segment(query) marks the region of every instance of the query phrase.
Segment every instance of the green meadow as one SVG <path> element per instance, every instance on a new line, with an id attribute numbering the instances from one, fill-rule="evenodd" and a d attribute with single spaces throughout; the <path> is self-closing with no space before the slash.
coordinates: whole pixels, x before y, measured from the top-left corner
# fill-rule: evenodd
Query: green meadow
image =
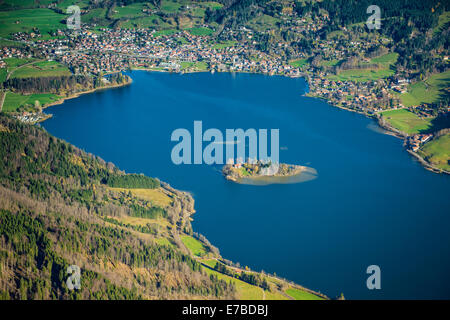
<path id="1" fill-rule="evenodd" d="M 296 300 L 322 300 L 324 299 L 320 297 L 310 293 L 306 291 L 295 288 L 290 288 L 284 291 L 287 294 Z"/>
<path id="2" fill-rule="evenodd" d="M 207 62 L 199 61 L 197 62 L 182 62 L 180 63 L 181 67 L 182 70 L 186 70 L 188 69 L 192 71 L 204 71 L 208 70 L 208 64 Z"/>
<path id="3" fill-rule="evenodd" d="M 289 62 L 289 65 L 293 66 L 291 67 L 299 68 L 303 67 L 303 66 L 308 64 L 309 60 L 310 59 L 304 58 L 303 58 L 301 59 L 293 60 Z"/>
<path id="4" fill-rule="evenodd" d="M 24 32 L 32 32 L 33 28 L 38 28 L 44 39 L 50 37 L 49 32 L 57 29 L 61 29 L 67 26 L 61 22 L 66 16 L 61 14 L 60 15 L 49 9 L 37 8 L 35 9 L 24 9 L 12 11 L 4 11 L 0 12 L 0 37 L 8 37 L 11 33 Z"/>
<path id="5" fill-rule="evenodd" d="M 444 135 L 425 144 L 418 152 L 424 159 L 428 161 L 432 164 L 437 167 L 445 170 L 450 171 L 450 132 Z"/>
<path id="6" fill-rule="evenodd" d="M 372 81 L 389 77 L 395 74 L 394 65 L 398 58 L 398 53 L 389 53 L 379 57 L 371 59 L 369 63 L 361 63 L 361 68 L 350 69 L 341 71 L 336 75 L 332 75 L 328 77 L 331 80 L 338 81 L 346 81 L 363 82 Z M 369 65 L 372 64 L 377 64 L 379 68 L 374 68 Z M 367 68 L 363 66 L 367 64 Z"/>
<path id="7" fill-rule="evenodd" d="M 192 35 L 199 36 L 207 36 L 213 33 L 214 31 L 209 28 L 201 27 L 196 27 L 188 29 L 188 32 L 192 34 Z"/>
<path id="8" fill-rule="evenodd" d="M 433 103 L 439 101 L 441 97 L 444 93 L 445 88 L 449 88 L 450 78 L 450 71 L 446 71 L 446 72 L 435 74 L 431 76 L 427 79 L 422 81 L 417 82 L 408 86 L 408 92 L 401 94 L 400 97 L 402 104 L 407 107 L 411 106 L 415 106 L 419 105 L 423 103 Z"/>
<path id="9" fill-rule="evenodd" d="M 384 119 L 394 127 L 399 130 L 408 134 L 415 134 L 425 132 L 431 128 L 432 126 L 431 122 L 434 118 L 421 118 L 417 115 L 407 110 L 403 109 L 387 111 L 381 113 Z"/>
<path id="10" fill-rule="evenodd" d="M 233 41 L 230 40 L 226 41 L 218 42 L 212 45 L 212 48 L 217 49 L 223 49 L 229 47 L 235 46 L 237 43 L 237 41 Z"/>
<path id="11" fill-rule="evenodd" d="M 184 235 L 186 236 L 181 236 L 181 239 L 184 244 L 191 252 L 194 256 L 198 256 L 199 257 L 203 256 L 207 254 L 207 250 L 203 244 L 201 242 L 194 238 L 190 236 Z"/>
<path id="12" fill-rule="evenodd" d="M 33 108 L 35 104 L 35 101 L 39 101 L 41 106 L 54 102 L 60 99 L 60 97 L 56 95 L 52 94 L 36 94 L 24 95 L 16 93 L 11 92 L 7 92 L 6 95 L 2 111 L 7 112 L 14 112 L 21 107 L 26 107 Z"/>
<path id="13" fill-rule="evenodd" d="M 112 17 L 116 19 L 127 18 L 134 18 L 146 16 L 146 14 L 142 12 L 144 5 L 143 3 L 136 3 L 122 7 L 119 6 L 115 7 L 114 11 L 115 11 Z"/>
<path id="14" fill-rule="evenodd" d="M 72 74 L 67 67 L 55 61 L 40 61 L 42 62 L 37 62 L 17 69 L 11 73 L 10 78 L 24 78 L 39 77 L 62 76 L 68 76 Z"/>

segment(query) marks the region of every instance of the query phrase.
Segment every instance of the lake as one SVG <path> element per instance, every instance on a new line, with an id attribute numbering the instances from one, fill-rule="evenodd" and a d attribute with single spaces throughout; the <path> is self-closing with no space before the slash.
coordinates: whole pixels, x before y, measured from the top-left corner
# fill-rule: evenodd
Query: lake
<path id="1" fill-rule="evenodd" d="M 46 109 L 54 117 L 41 124 L 52 134 L 119 166 L 123 170 L 157 177 L 178 189 L 191 192 L 195 198 L 194 230 L 204 235 L 220 250 L 223 257 L 254 269 L 277 274 L 334 298 L 342 293 L 349 299 L 450 299 L 450 199 L 449 195 L 450 177 L 428 172 L 403 149 L 401 139 L 378 132 L 372 119 L 333 107 L 321 100 L 303 96 L 308 84 L 302 79 L 250 74 L 211 73 L 177 74 L 134 71 L 128 74 L 134 79 L 130 86 L 87 94 Z M 218 165 L 174 165 L 171 160 L 171 151 L 176 143 L 171 141 L 171 133 L 179 127 L 192 131 L 195 120 L 202 121 L 203 129 L 217 128 L 224 132 L 229 128 L 280 129 L 280 162 L 303 165 L 317 169 L 317 178 L 302 183 L 261 185 L 238 184 L 225 180 Z M 368 290 L 366 285 L 368 265 L 378 265 L 381 269 L 381 290 Z"/>

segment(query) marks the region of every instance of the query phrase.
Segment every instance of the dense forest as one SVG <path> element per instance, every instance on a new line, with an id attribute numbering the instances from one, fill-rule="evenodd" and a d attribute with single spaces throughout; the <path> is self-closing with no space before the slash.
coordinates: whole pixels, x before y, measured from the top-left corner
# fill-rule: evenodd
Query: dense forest
<path id="1" fill-rule="evenodd" d="M 11 90 L 26 94 L 35 93 L 48 93 L 48 92 L 61 95 L 67 94 L 71 94 L 87 90 L 98 88 L 103 86 L 101 75 L 97 76 L 83 75 L 72 75 L 68 76 L 33 77 L 29 78 L 16 78 L 8 79 L 3 85 Z M 122 73 L 116 73 L 108 76 L 110 83 L 117 84 L 125 83 L 130 79 L 126 76 L 122 75 Z"/>
<path id="2" fill-rule="evenodd" d="M 130 226 L 123 222 L 126 217 L 164 217 L 171 215 L 173 220 L 180 219 L 178 207 L 165 209 L 130 196 L 124 197 L 110 190 L 106 182 L 124 187 L 158 187 L 159 181 L 140 175 L 127 175 L 114 166 L 67 143 L 51 136 L 39 127 L 23 124 L 5 115 L 0 115 L 0 299 L 146 299 L 177 298 L 234 298 L 235 286 L 202 271 L 200 264 L 177 245 L 178 229 L 165 230 L 158 225 Z M 69 290 L 66 281 L 68 276 L 66 270 L 69 265 L 78 265 L 81 269 L 81 290 Z"/>

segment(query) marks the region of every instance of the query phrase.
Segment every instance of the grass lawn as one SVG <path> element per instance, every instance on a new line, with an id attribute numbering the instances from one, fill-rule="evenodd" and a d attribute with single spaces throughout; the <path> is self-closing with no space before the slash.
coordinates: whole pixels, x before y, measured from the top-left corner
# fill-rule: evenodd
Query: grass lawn
<path id="1" fill-rule="evenodd" d="M 294 288 L 290 288 L 286 290 L 285 293 L 292 297 L 296 300 L 322 300 L 324 299 L 308 292 Z"/>
<path id="2" fill-rule="evenodd" d="M 387 54 L 371 59 L 371 63 L 376 63 L 388 66 L 395 64 L 398 58 L 398 53 L 387 53 Z"/>
<path id="3" fill-rule="evenodd" d="M 192 35 L 201 36 L 206 36 L 212 34 L 214 31 L 212 29 L 203 27 L 196 27 L 188 29 L 188 32 L 192 34 Z"/>
<path id="4" fill-rule="evenodd" d="M 199 241 L 190 236 L 185 235 L 180 237 L 182 241 L 185 245 L 191 252 L 193 255 L 201 257 L 208 253 L 207 252 L 207 251 L 203 244 Z"/>
<path id="5" fill-rule="evenodd" d="M 67 67 L 55 61 L 41 61 L 18 69 L 12 72 L 10 78 L 24 78 L 39 77 L 62 76 L 69 76 L 72 74 Z"/>
<path id="6" fill-rule="evenodd" d="M 444 135 L 427 143 L 420 149 L 418 153 L 424 158 L 431 163 L 437 167 L 445 170 L 450 171 L 450 132 Z"/>
<path id="7" fill-rule="evenodd" d="M 305 58 L 303 59 L 293 60 L 289 62 L 289 65 L 293 66 L 291 67 L 300 68 L 304 66 L 304 65 L 308 64 L 309 59 Z"/>
<path id="8" fill-rule="evenodd" d="M 427 79 L 423 81 L 417 82 L 408 86 L 408 92 L 400 95 L 400 98 L 402 102 L 406 107 L 419 105 L 423 103 L 431 103 L 439 101 L 440 97 L 443 93 L 443 89 L 449 87 L 450 79 L 450 71 L 446 71 L 446 72 L 433 75 Z"/>
<path id="9" fill-rule="evenodd" d="M 60 99 L 60 97 L 56 95 L 52 94 L 36 94 L 24 95 L 16 93 L 11 92 L 7 92 L 4 103 L 3 108 L 3 112 L 15 112 L 18 108 L 22 107 L 30 106 L 34 106 L 36 99 L 42 105 L 48 104 L 56 101 Z"/>
<path id="10" fill-rule="evenodd" d="M 49 31 L 65 28 L 65 24 L 60 23 L 65 17 L 65 15 L 55 13 L 55 12 L 49 9 L 37 8 L 35 9 L 26 9 L 3 12 L 0 12 L 0 37 L 8 37 L 10 33 L 23 32 L 31 32 L 34 27 L 38 28 L 43 36 L 49 37 Z"/>
<path id="11" fill-rule="evenodd" d="M 424 132 L 431 128 L 432 126 L 431 122 L 434 118 L 430 118 L 422 119 L 417 115 L 407 110 L 403 109 L 387 111 L 381 113 L 385 120 L 391 124 L 391 125 L 399 130 L 409 134 L 414 134 Z"/>
<path id="12" fill-rule="evenodd" d="M 204 62 L 200 61 L 198 62 L 182 62 L 180 63 L 182 70 L 191 69 L 195 71 L 205 71 L 208 69 L 208 65 L 207 62 Z"/>

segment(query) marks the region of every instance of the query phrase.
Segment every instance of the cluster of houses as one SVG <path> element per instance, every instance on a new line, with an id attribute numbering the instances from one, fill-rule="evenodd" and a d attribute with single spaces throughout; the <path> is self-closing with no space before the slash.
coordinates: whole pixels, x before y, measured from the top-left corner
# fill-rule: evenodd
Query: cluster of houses
<path id="1" fill-rule="evenodd" d="M 431 139 L 433 135 L 431 134 L 415 134 L 417 135 L 410 136 L 405 140 L 405 144 L 408 149 L 414 151 L 414 152 L 418 151 L 421 145 L 425 143 Z"/>
<path id="2" fill-rule="evenodd" d="M 5 59 L 14 57 L 17 58 L 31 58 L 31 53 L 27 52 L 21 48 L 11 47 L 5 47 L 7 46 L 0 48 L 0 68 L 7 68 L 7 63 L 6 65 Z"/>
<path id="3" fill-rule="evenodd" d="M 245 72 L 258 72 L 270 74 L 280 74 L 295 77 L 300 75 L 299 70 L 265 53 L 258 51 L 244 43 L 233 42 L 228 46 L 216 46 L 210 42 L 209 37 L 193 35 L 186 31 L 180 31 L 173 34 L 163 35 L 149 29 L 104 29 L 100 35 L 83 28 L 77 32 L 57 30 L 57 33 L 67 34 L 65 38 L 33 41 L 27 43 L 40 49 L 45 57 L 59 61 L 64 64 L 69 66 L 74 73 L 90 73 L 95 74 L 113 72 L 127 69 L 134 66 L 151 68 L 156 67 L 170 69 L 176 65 L 178 70 L 181 62 L 194 62 L 201 61 L 206 62 L 211 70 Z"/>

